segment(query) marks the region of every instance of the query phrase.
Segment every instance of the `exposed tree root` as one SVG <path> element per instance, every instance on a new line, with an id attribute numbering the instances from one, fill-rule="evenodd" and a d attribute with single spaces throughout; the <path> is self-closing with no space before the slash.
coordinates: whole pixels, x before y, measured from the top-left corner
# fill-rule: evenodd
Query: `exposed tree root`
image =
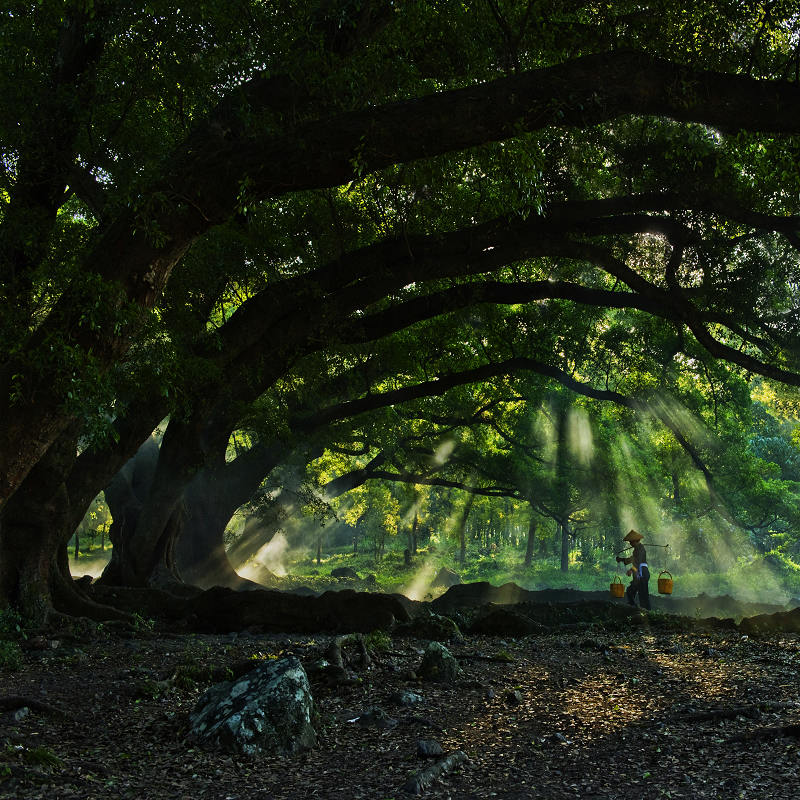
<path id="1" fill-rule="evenodd" d="M 363 669 L 367 669 L 372 664 L 363 635 L 359 633 L 355 633 L 335 637 L 331 641 L 326 652 L 326 660 L 329 664 L 319 671 L 326 683 L 330 686 L 338 686 L 355 685 L 361 682 L 348 667 L 354 663 L 352 659 L 347 658 L 343 648 L 353 645 L 358 649 L 358 665 Z"/>
<path id="2" fill-rule="evenodd" d="M 763 710 L 776 709 L 797 708 L 797 703 L 792 702 L 764 701 L 763 702 L 728 708 L 708 710 L 708 711 L 689 712 L 675 716 L 675 721 L 688 722 L 699 722 L 724 719 L 731 719 L 741 716 L 752 718 L 758 718 Z"/>
<path id="3" fill-rule="evenodd" d="M 343 649 L 347 646 L 354 645 L 358 648 L 360 665 L 362 669 L 366 669 L 371 665 L 371 661 L 363 635 L 359 633 L 354 633 L 335 637 L 331 642 L 328 648 L 326 655 L 327 660 L 333 665 L 340 667 L 345 667 Z M 351 663 L 349 659 L 347 663 Z"/>
<path id="4" fill-rule="evenodd" d="M 726 743 L 761 740 L 772 740 L 783 737 L 791 737 L 800 738 L 800 723 L 779 726 L 763 727 L 734 736 L 727 739 Z"/>
<path id="5" fill-rule="evenodd" d="M 71 719 L 71 714 L 56 707 L 31 697 L 15 695 L 0 696 L 0 710 L 5 711 L 11 711 L 26 707 L 39 712 L 64 719 Z"/>
<path id="6" fill-rule="evenodd" d="M 457 750 L 430 766 L 412 775 L 402 787 L 403 791 L 416 795 L 420 795 L 437 779 L 451 771 L 458 765 L 467 761 L 468 759 L 465 753 L 461 750 Z"/>
<path id="7" fill-rule="evenodd" d="M 131 615 L 113 606 L 102 604 L 91 599 L 80 590 L 81 585 L 64 575 L 58 569 L 53 572 L 51 590 L 55 612 L 51 612 L 48 616 L 48 623 L 60 619 L 62 614 L 74 617 L 86 617 L 95 621 L 100 622 L 115 620 L 127 621 L 131 620 Z"/>
<path id="8" fill-rule="evenodd" d="M 453 653 L 454 657 L 458 660 L 475 661 L 481 661 L 485 662 L 510 664 L 514 663 L 514 659 L 506 654 L 505 656 L 499 655 L 493 656 L 474 653 Z"/>

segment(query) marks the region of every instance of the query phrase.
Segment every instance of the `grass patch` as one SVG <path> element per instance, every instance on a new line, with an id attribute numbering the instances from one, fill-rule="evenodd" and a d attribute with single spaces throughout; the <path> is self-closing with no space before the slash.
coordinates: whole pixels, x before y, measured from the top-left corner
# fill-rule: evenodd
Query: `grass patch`
<path id="1" fill-rule="evenodd" d="M 430 583 L 441 568 L 446 567 L 457 573 L 463 582 L 485 581 L 497 586 L 512 582 L 527 590 L 562 589 L 608 593 L 610 582 L 619 575 L 625 585 L 630 581 L 610 554 L 594 553 L 592 564 L 572 559 L 567 572 L 561 571 L 559 557 L 538 558 L 529 566 L 523 565 L 524 552 L 521 548 L 505 547 L 491 553 L 468 550 L 465 565 L 457 561 L 455 548 L 435 542 L 418 550 L 410 566 L 406 566 L 399 541 L 397 550 L 389 550 L 377 563 L 372 552 L 353 553 L 349 547 L 327 552 L 319 563 L 306 553 L 286 563 L 288 574 L 277 579 L 276 588 L 290 590 L 305 586 L 317 593 L 348 588 L 364 591 L 399 592 L 420 599 L 432 599 L 442 593 L 442 589 L 430 589 Z M 656 551 L 651 562 L 651 594 L 656 595 L 658 573 L 666 565 L 674 577 L 674 597 L 730 595 L 746 602 L 761 602 L 780 605 L 795 597 L 800 597 L 800 566 L 781 552 L 775 551 L 755 558 L 742 559 L 726 571 L 708 572 L 702 562 L 683 560 L 672 557 L 667 561 Z M 358 579 L 337 579 L 330 575 L 336 567 L 349 567 L 359 575 Z"/>

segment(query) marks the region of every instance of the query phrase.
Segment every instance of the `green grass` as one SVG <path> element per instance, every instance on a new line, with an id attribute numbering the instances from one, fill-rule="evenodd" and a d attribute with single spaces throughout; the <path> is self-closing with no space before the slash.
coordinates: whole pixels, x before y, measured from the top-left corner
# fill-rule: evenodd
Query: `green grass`
<path id="1" fill-rule="evenodd" d="M 574 560 L 567 571 L 562 573 L 558 558 L 536 559 L 529 568 L 523 565 L 524 551 L 508 547 L 489 555 L 468 551 L 466 565 L 458 563 L 452 546 L 445 547 L 435 544 L 430 548 L 421 548 L 415 556 L 411 568 L 405 565 L 402 550 L 389 550 L 379 563 L 371 552 L 353 553 L 349 548 L 327 553 L 318 565 L 315 558 L 306 556 L 287 563 L 289 573 L 278 581 L 278 588 L 288 589 L 306 586 L 318 592 L 346 587 L 387 592 L 406 592 L 417 577 L 423 587 L 418 597 L 434 596 L 440 592 L 429 592 L 428 585 L 440 568 L 446 566 L 459 574 L 464 582 L 487 581 L 497 586 L 511 582 L 529 590 L 560 589 L 607 592 L 615 575 L 619 575 L 625 584 L 629 581 L 621 567 L 610 556 L 591 566 Z M 703 570 L 701 561 L 682 563 L 673 557 L 668 565 L 674 581 L 674 596 L 731 595 L 743 600 L 782 604 L 792 597 L 800 597 L 800 567 L 783 554 L 774 552 L 756 558 L 744 559 L 725 572 Z M 341 580 L 331 577 L 331 570 L 344 565 L 358 572 L 360 581 Z M 663 565 L 656 562 L 651 567 L 651 585 L 655 593 L 655 582 Z M 369 574 L 376 577 L 372 586 L 364 580 Z"/>
<path id="2" fill-rule="evenodd" d="M 59 769 L 64 767 L 64 763 L 62 759 L 56 755 L 53 751 L 46 747 L 40 746 L 23 751 L 23 760 L 30 764 L 51 769 Z"/>

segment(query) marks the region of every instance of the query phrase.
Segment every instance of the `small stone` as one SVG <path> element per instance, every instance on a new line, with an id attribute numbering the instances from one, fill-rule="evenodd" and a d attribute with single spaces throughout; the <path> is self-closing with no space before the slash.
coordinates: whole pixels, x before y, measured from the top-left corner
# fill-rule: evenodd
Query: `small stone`
<path id="1" fill-rule="evenodd" d="M 397 720 L 389 716 L 385 710 L 377 706 L 367 710 L 365 713 L 356 718 L 357 724 L 362 727 L 374 727 L 380 729 L 389 729 L 394 728 L 397 724 Z"/>
<path id="2" fill-rule="evenodd" d="M 510 690 L 505 693 L 504 699 L 507 705 L 513 706 L 517 706 L 521 704 L 522 700 L 522 693 L 517 689 L 513 689 L 515 690 Z"/>
<path id="3" fill-rule="evenodd" d="M 17 722 L 21 721 L 27 717 L 30 713 L 30 709 L 25 706 L 17 709 L 13 712 L 12 717 L 13 721 Z"/>
<path id="4" fill-rule="evenodd" d="M 444 755 L 444 751 L 440 743 L 435 740 L 429 739 L 422 739 L 417 741 L 417 755 L 422 758 L 435 758 Z"/>
<path id="5" fill-rule="evenodd" d="M 394 693 L 389 697 L 390 701 L 398 705 L 409 707 L 422 704 L 424 701 L 423 697 L 413 691 L 403 690 Z"/>

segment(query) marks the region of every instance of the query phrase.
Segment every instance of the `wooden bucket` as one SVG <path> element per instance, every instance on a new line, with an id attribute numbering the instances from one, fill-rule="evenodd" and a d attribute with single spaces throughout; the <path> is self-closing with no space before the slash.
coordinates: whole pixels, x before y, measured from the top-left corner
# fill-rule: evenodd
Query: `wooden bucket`
<path id="1" fill-rule="evenodd" d="M 614 581 L 610 585 L 610 592 L 612 597 L 618 598 L 622 598 L 624 595 L 624 586 L 619 576 L 615 576 Z"/>
<path id="2" fill-rule="evenodd" d="M 673 585 L 672 574 L 665 570 L 660 573 L 659 574 L 657 582 L 659 594 L 672 594 L 673 590 Z M 668 575 L 668 578 L 661 576 Z"/>

